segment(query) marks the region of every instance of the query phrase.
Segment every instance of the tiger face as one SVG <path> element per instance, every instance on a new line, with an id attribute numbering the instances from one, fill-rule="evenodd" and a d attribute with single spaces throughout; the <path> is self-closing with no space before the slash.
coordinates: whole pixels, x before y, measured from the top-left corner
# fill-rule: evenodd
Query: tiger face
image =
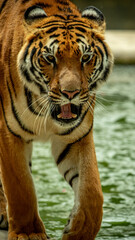
<path id="1" fill-rule="evenodd" d="M 91 101 L 99 84 L 105 81 L 111 69 L 113 59 L 109 48 L 104 39 L 104 17 L 100 11 L 93 7 L 86 9 L 81 16 L 66 16 L 60 15 L 47 17 L 47 13 L 40 7 L 36 5 L 27 9 L 24 15 L 25 23 L 25 28 L 27 27 L 30 34 L 27 34 L 24 44 L 18 56 L 18 65 L 19 75 L 28 89 L 35 95 L 44 97 L 49 106 L 50 114 L 53 120 L 59 124 L 75 124 L 83 118 L 86 110 L 91 108 Z"/>

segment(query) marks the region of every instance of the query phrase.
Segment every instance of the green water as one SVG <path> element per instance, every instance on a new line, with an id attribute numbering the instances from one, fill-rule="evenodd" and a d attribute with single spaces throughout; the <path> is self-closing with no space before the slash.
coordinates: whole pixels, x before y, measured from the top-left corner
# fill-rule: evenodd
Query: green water
<path id="1" fill-rule="evenodd" d="M 108 84 L 101 88 L 98 95 L 97 101 L 101 101 L 97 105 L 95 111 L 95 117 L 94 134 L 98 163 L 104 197 L 104 214 L 101 229 L 96 239 L 101 240 L 120 240 L 135 240 L 135 70 L 134 66 L 116 66 Z M 34 143 L 33 162 L 33 175 L 36 187 L 39 203 L 39 208 L 40 214 L 45 224 L 48 235 L 53 239 L 57 240 L 61 239 L 62 231 L 73 205 L 73 193 L 71 189 L 59 174 L 52 157 L 49 144 Z"/>

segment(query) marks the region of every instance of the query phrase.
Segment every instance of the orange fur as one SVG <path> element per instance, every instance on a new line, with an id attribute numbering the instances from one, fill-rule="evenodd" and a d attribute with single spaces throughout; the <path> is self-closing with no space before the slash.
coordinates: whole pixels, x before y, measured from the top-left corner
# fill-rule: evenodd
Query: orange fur
<path id="1" fill-rule="evenodd" d="M 50 140 L 52 145 L 52 152 L 60 173 L 64 176 L 66 180 L 73 188 L 75 195 L 75 203 L 71 214 L 69 223 L 65 228 L 63 235 L 62 240 L 94 240 L 100 228 L 102 217 L 102 211 L 103 199 L 95 152 L 93 137 L 93 119 L 95 100 L 95 90 L 98 83 L 106 80 L 112 66 L 113 58 L 110 50 L 104 38 L 105 24 L 102 14 L 93 8 L 86 10 L 81 14 L 73 3 L 68 0 L 16 0 L 1 1 L 0 6 L 0 119 L 0 158 L 1 180 L 3 185 L 3 189 L 0 198 L 0 216 L 3 214 L 5 222 L 7 217 L 5 213 L 6 201 L 8 208 L 8 217 L 9 227 L 8 240 L 46 240 L 47 238 L 44 225 L 39 215 L 37 207 L 37 200 L 29 166 L 31 161 L 32 141 L 37 140 Z"/>

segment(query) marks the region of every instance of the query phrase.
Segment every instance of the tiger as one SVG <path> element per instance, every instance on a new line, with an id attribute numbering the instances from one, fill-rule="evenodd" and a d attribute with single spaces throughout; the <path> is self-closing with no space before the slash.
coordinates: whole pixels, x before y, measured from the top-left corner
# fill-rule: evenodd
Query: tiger
<path id="1" fill-rule="evenodd" d="M 101 84 L 106 81 L 112 69 L 113 63 L 113 54 L 105 39 L 106 20 L 103 14 L 100 10 L 93 6 L 89 6 L 81 12 L 74 3 L 69 0 L 1 0 L 0 7 L 0 225 L 1 229 L 8 229 L 8 240 L 45 240 L 49 239 L 43 222 L 39 214 L 36 194 L 31 171 L 31 166 L 32 146 L 34 141 L 50 141 L 51 147 L 52 155 L 60 173 L 73 190 L 74 194 L 74 204 L 67 223 L 62 234 L 62 240 L 94 240 L 101 227 L 103 212 L 103 196 L 97 162 L 93 137 L 94 109 L 96 101 L 96 91 Z"/>

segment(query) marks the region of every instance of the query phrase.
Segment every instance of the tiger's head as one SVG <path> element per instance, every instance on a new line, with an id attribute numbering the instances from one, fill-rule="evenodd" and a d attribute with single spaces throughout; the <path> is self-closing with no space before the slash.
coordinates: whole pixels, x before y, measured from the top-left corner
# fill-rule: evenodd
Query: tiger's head
<path id="1" fill-rule="evenodd" d="M 104 38 L 105 24 L 105 20 L 103 15 L 99 10 L 94 7 L 89 7 L 82 12 L 76 12 L 76 14 L 51 14 L 39 5 L 35 5 L 29 7 L 24 14 L 24 24 L 25 32 L 24 43 L 18 55 L 18 65 L 19 75 L 27 88 L 35 95 L 47 99 L 42 103 L 48 107 L 52 118 L 55 122 L 62 125 L 71 124 L 75 124 L 79 119 L 84 117 L 84 115 L 88 108 L 91 108 L 91 103 L 96 89 L 100 83 L 104 82 L 107 78 L 112 66 L 113 60 L 112 54 Z"/>

